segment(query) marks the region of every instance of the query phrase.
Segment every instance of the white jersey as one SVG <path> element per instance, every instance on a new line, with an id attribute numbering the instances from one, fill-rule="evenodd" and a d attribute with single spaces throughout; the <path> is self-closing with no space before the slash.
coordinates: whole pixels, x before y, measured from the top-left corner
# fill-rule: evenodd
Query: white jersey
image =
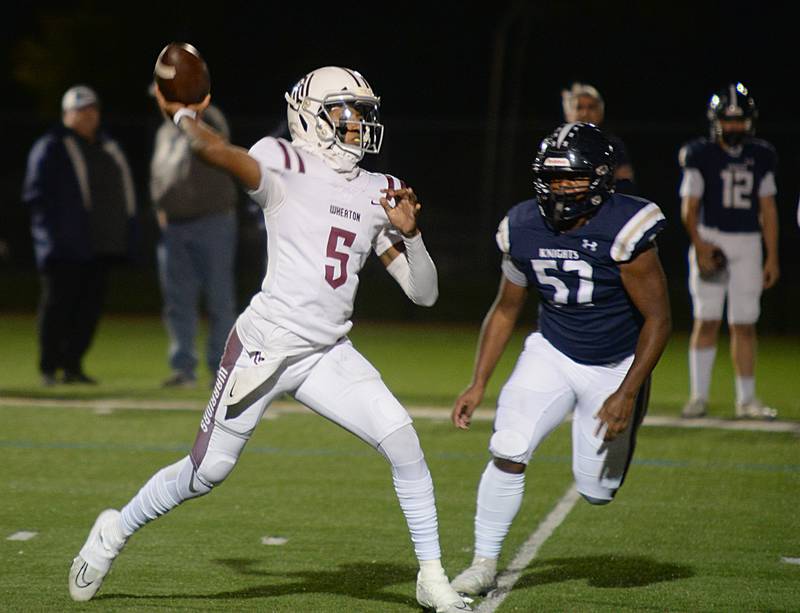
<path id="1" fill-rule="evenodd" d="M 266 137 L 257 142 L 249 152 L 261 167 L 261 185 L 249 194 L 263 209 L 267 232 L 267 270 L 260 292 L 254 296 L 238 323 L 251 331 L 276 324 L 313 343 L 331 345 L 348 333 L 353 324 L 350 320 L 359 281 L 358 275 L 372 250 L 379 256 L 394 244 L 402 242 L 402 236 L 390 223 L 379 201 L 382 196 L 381 189 L 400 188 L 404 184 L 395 177 L 360 170 L 351 180 L 327 166 L 321 158 L 297 148 L 285 140 Z"/>

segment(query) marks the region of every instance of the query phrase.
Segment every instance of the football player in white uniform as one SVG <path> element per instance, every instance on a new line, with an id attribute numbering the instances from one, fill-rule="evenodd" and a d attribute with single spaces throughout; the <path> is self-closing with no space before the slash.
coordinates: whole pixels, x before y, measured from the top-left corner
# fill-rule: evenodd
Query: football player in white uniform
<path id="1" fill-rule="evenodd" d="M 199 120 L 208 100 L 188 107 L 167 101 L 157 92 L 160 106 L 190 138 L 199 156 L 237 177 L 263 209 L 268 235 L 268 265 L 263 284 L 230 333 L 210 400 L 190 454 L 156 473 L 121 511 L 105 510 L 97 519 L 69 574 L 69 589 L 74 600 L 92 599 L 126 540 L 141 527 L 186 500 L 205 494 L 228 477 L 253 431 L 272 401 L 285 392 L 373 446 L 390 462 L 395 489 L 420 563 L 416 593 L 419 604 L 440 611 L 470 611 L 468 603 L 451 588 L 442 566 L 433 485 L 411 418 L 385 385 L 378 372 L 347 339 L 359 272 L 373 250 L 413 303 L 431 307 L 438 297 L 437 273 L 416 223 L 421 207 L 412 189 L 393 176 L 367 172 L 357 166 L 365 153 L 378 153 L 384 132 L 378 118 L 379 99 L 360 73 L 340 67 L 323 67 L 309 73 L 286 95 L 291 142 L 266 136 L 248 150 L 232 145 Z"/>

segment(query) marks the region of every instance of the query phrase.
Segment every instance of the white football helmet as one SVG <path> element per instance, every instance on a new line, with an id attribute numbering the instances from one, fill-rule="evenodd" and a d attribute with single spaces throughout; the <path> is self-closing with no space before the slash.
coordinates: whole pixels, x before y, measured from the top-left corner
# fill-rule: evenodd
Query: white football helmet
<path id="1" fill-rule="evenodd" d="M 379 122 L 378 112 L 380 101 L 364 77 L 356 71 L 341 67 L 329 66 L 314 70 L 306 75 L 286 94 L 288 127 L 294 141 L 299 141 L 327 157 L 339 158 L 342 162 L 357 163 L 367 153 L 378 153 L 382 144 L 383 126 Z M 354 123 L 358 124 L 359 133 L 358 143 L 345 143 L 345 136 Z"/>

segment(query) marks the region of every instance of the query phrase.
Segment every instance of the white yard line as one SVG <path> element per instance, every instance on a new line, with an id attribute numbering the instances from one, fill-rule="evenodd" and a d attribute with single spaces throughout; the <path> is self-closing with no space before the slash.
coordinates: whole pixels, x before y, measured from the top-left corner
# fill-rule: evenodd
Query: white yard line
<path id="1" fill-rule="evenodd" d="M 6 540 L 13 541 L 26 541 L 31 539 L 37 536 L 38 532 L 32 531 L 20 531 L 12 534 L 8 536 Z"/>
<path id="2" fill-rule="evenodd" d="M 511 591 L 523 572 L 535 557 L 542 546 L 564 520 L 578 501 L 579 495 L 574 485 L 571 486 L 548 515 L 520 548 L 513 559 L 504 571 L 498 575 L 498 587 L 475 609 L 476 613 L 493 613 L 502 603 Z"/>
<path id="3" fill-rule="evenodd" d="M 92 409 L 99 413 L 109 413 L 115 410 L 194 410 L 200 412 L 205 408 L 206 402 L 190 400 L 165 401 L 142 399 L 69 399 L 6 397 L 0 399 L 0 407 L 19 406 L 30 408 L 47 408 Z M 784 421 L 760 421 L 708 418 L 688 419 L 659 415 L 647 415 L 644 421 L 645 426 L 684 428 L 690 429 L 708 428 L 737 431 L 783 432 L 792 432 L 800 434 L 800 422 Z M 265 419 L 275 418 L 283 414 L 303 414 L 310 410 L 295 401 L 279 401 L 273 403 L 265 415 Z M 412 417 L 442 420 L 450 420 L 450 409 L 443 407 L 419 406 L 408 406 L 408 410 Z M 473 415 L 473 421 L 490 421 L 494 419 L 495 411 L 488 409 L 477 409 Z"/>

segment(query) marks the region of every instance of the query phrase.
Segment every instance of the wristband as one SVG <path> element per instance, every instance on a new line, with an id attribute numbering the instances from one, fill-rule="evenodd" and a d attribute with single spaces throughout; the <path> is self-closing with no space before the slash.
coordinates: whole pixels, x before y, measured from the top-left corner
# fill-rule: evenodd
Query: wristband
<path id="1" fill-rule="evenodd" d="M 176 126 L 180 126 L 180 122 L 183 117 L 189 117 L 192 119 L 196 119 L 198 113 L 186 107 L 181 107 L 173 116 L 173 121 Z"/>

